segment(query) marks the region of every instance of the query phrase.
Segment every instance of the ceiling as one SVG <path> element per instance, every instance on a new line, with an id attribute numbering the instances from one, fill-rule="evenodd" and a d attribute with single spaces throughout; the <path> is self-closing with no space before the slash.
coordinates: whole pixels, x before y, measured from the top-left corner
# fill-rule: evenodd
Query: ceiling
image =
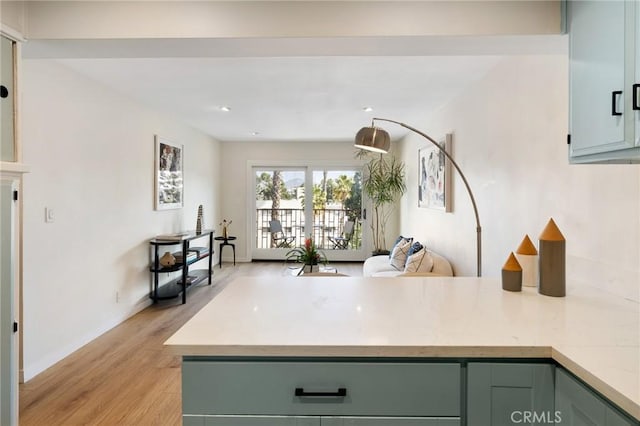
<path id="1" fill-rule="evenodd" d="M 205 40 L 201 39 L 33 41 L 25 44 L 24 59 L 52 59 L 149 107 L 170 114 L 221 141 L 351 141 L 359 128 L 370 123 L 372 117 L 383 117 L 405 122 L 417 127 L 435 110 L 479 80 L 507 54 L 566 54 L 566 39 L 562 36 L 521 37 L 473 37 L 426 38 L 418 37 L 318 39 L 249 39 Z M 404 136 L 405 130 L 397 126 L 386 126 L 394 139 Z"/>

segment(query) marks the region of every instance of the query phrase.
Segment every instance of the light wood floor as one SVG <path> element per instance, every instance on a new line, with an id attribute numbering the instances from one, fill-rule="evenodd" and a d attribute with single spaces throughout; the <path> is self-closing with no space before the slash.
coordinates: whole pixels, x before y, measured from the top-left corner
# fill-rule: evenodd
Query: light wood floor
<path id="1" fill-rule="evenodd" d="M 153 305 L 91 342 L 20 387 L 19 392 L 20 411 L 19 423 L 26 426 L 85 425 L 181 425 L 181 413 L 180 358 L 171 354 L 163 346 L 164 341 L 238 276 L 247 275 L 256 276 L 274 274 L 280 275 L 283 267 L 282 262 L 253 262 L 234 265 L 223 263 L 222 269 L 216 267 L 213 286 L 200 285 L 188 293 L 186 305 L 182 305 L 176 300 Z M 354 276 L 362 275 L 362 263 L 336 263 L 339 272 Z"/>

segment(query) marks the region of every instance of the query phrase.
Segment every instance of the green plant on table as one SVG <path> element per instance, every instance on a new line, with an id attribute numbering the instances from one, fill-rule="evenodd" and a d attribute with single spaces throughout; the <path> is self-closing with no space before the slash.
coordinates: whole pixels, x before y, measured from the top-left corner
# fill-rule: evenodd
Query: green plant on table
<path id="1" fill-rule="evenodd" d="M 315 265 L 319 263 L 326 264 L 327 260 L 326 255 L 322 251 L 318 250 L 311 237 L 305 239 L 304 245 L 300 247 L 297 247 L 286 253 L 286 260 L 301 263 L 305 265 Z"/>

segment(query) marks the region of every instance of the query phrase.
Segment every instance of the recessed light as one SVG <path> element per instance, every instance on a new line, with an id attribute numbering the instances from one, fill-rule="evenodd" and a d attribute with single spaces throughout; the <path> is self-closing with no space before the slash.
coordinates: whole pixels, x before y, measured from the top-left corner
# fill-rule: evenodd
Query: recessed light
<path id="1" fill-rule="evenodd" d="M 221 106 L 220 109 L 222 111 L 227 112 L 231 111 L 231 108 L 227 106 Z"/>
<path id="2" fill-rule="evenodd" d="M 367 107 L 363 107 L 363 111 L 368 112 L 372 112 L 373 110 L 373 108 L 368 106 Z"/>
<path id="3" fill-rule="evenodd" d="M 260 134 L 259 132 L 255 131 L 251 133 L 251 135 L 256 136 Z"/>

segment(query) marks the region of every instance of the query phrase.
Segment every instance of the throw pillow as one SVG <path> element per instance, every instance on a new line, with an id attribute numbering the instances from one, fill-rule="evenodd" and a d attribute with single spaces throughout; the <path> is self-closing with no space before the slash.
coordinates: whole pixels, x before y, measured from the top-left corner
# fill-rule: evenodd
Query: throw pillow
<path id="1" fill-rule="evenodd" d="M 405 241 L 412 242 L 413 238 L 411 237 L 403 237 L 401 234 L 396 240 L 393 245 L 390 253 L 389 254 L 389 258 L 393 257 L 392 256 L 393 251 L 397 245 L 401 242 L 407 242 Z"/>
<path id="2" fill-rule="evenodd" d="M 419 242 L 417 241 L 412 243 L 410 247 L 407 256 L 407 260 L 412 254 L 417 252 L 423 248 L 423 245 Z"/>
<path id="3" fill-rule="evenodd" d="M 431 272 L 434 263 L 433 259 L 429 254 L 423 246 L 419 251 L 415 252 L 410 256 L 407 259 L 404 271 L 405 273 L 426 272 Z"/>
<path id="4" fill-rule="evenodd" d="M 405 268 L 405 264 L 407 260 L 407 255 L 411 244 L 410 240 L 404 240 L 395 245 L 394 249 L 391 253 L 390 264 L 397 270 L 401 271 Z"/>

